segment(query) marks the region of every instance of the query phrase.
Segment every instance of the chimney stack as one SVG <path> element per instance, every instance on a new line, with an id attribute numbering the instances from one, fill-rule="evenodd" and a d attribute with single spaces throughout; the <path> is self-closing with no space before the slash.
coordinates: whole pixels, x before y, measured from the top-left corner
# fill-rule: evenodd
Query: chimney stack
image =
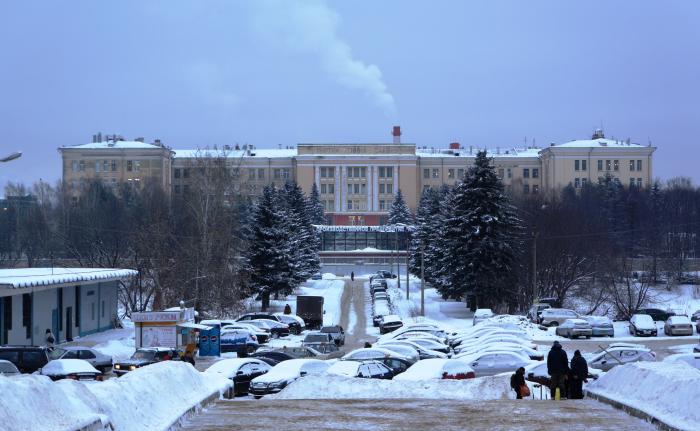
<path id="1" fill-rule="evenodd" d="M 457 142 L 453 142 L 449 144 L 449 149 L 451 149 L 456 150 L 460 148 L 459 143 Z"/>
<path id="2" fill-rule="evenodd" d="M 400 138 L 401 134 L 400 126 L 393 126 L 393 132 L 392 130 L 393 139 L 393 143 L 396 144 L 400 144 L 401 142 Z"/>

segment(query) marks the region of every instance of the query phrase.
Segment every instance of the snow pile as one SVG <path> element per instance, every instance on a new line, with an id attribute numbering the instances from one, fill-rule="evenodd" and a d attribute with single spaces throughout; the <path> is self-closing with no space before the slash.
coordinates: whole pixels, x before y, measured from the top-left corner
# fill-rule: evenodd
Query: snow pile
<path id="1" fill-rule="evenodd" d="M 510 375 L 503 375 L 464 380 L 397 381 L 375 379 L 353 378 L 326 374 L 315 376 L 308 376 L 298 379 L 278 394 L 265 397 L 273 399 L 423 399 L 469 399 L 473 400 L 502 399 L 514 398 L 515 393 L 510 389 Z"/>
<path id="2" fill-rule="evenodd" d="M 114 378 L 104 382 L 84 382 L 68 380 L 53 382 L 46 376 L 22 376 L 15 378 L 0 377 L 0 392 L 13 395 L 4 398 L 0 406 L 0 430 L 35 429 L 77 429 L 101 419 L 103 424 L 111 423 L 114 431 L 124 431 L 168 428 L 190 409 L 198 405 L 215 392 L 223 393 L 230 385 L 230 380 L 218 375 L 197 372 L 190 364 L 177 361 L 168 361 L 137 369 L 120 378 Z M 27 412 L 41 412 L 33 415 Z"/>
<path id="3" fill-rule="evenodd" d="M 654 362 L 638 362 L 615 367 L 587 386 L 587 390 L 622 403 L 647 413 L 674 427 L 685 429 L 700 429 L 700 411 L 695 404 L 700 397 L 700 371 L 684 363 Z"/>

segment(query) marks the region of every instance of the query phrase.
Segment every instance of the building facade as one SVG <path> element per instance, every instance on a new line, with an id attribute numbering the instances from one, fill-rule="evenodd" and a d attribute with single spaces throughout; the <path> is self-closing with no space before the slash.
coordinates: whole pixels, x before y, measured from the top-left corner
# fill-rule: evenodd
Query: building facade
<path id="1" fill-rule="evenodd" d="M 392 143 L 301 143 L 293 147 L 274 149 L 258 149 L 251 145 L 217 150 L 171 150 L 158 142 L 151 144 L 139 141 L 130 142 L 117 140 L 60 148 L 63 160 L 63 181 L 73 187 L 78 187 L 81 180 L 93 176 L 112 183 L 123 181 L 135 183 L 146 177 L 154 178 L 175 195 L 187 193 L 191 190 L 194 169 L 201 169 L 201 160 L 218 159 L 230 169 L 235 190 L 246 195 L 258 195 L 267 184 L 280 186 L 290 179 L 296 181 L 308 195 L 315 183 L 331 225 L 381 225 L 385 223 L 395 194 L 401 190 L 409 207 L 415 212 L 422 191 L 427 188 L 453 184 L 461 179 L 472 164 L 479 149 L 452 143 L 445 149 L 422 147 L 400 141 L 400 128 L 394 126 Z M 577 189 L 608 175 L 626 186 L 645 187 L 652 182 L 652 158 L 655 147 L 608 139 L 598 129 L 591 139 L 574 141 L 542 148 L 506 149 L 486 150 L 506 190 L 513 194 L 555 194 L 570 184 Z"/>

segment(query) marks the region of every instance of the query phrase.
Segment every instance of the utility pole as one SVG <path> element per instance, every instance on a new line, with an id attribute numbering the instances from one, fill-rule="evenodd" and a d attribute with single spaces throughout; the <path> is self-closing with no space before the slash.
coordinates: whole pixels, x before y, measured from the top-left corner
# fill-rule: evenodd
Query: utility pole
<path id="1" fill-rule="evenodd" d="M 409 243 L 407 235 L 407 229 L 408 228 L 404 227 L 404 238 L 406 242 L 406 298 L 408 301 L 409 297 L 409 285 L 410 287 L 409 280 Z"/>
<path id="2" fill-rule="evenodd" d="M 395 250 L 397 273 L 397 289 L 401 289 L 400 265 L 399 250 L 398 233 L 398 229 L 395 227 L 394 233 L 395 237 Z"/>
<path id="3" fill-rule="evenodd" d="M 539 233 L 536 229 L 533 234 L 533 250 L 532 252 L 533 256 L 533 260 L 532 264 L 533 268 L 532 277 L 533 281 L 532 292 L 533 297 L 532 299 L 533 303 L 536 301 L 538 292 L 537 289 L 537 240 Z"/>
<path id="4" fill-rule="evenodd" d="M 421 242 L 421 256 L 420 254 L 421 259 L 420 266 L 421 264 L 421 269 L 420 273 L 421 283 L 420 285 L 421 289 L 421 316 L 425 317 L 424 296 L 424 246 L 422 240 Z"/>

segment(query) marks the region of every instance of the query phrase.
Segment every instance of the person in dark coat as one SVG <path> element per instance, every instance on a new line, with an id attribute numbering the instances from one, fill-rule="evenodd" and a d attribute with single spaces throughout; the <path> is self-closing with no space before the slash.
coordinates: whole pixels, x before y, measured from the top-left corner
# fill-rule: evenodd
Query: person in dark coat
<path id="1" fill-rule="evenodd" d="M 582 399 L 583 397 L 582 385 L 586 380 L 588 376 L 588 368 L 586 360 L 581 354 L 579 350 L 576 350 L 571 361 L 571 380 L 569 384 L 570 389 L 570 393 L 569 395 L 571 399 Z"/>
<path id="2" fill-rule="evenodd" d="M 525 380 L 525 368 L 520 366 L 516 371 L 511 377 L 511 387 L 516 393 L 516 399 L 521 399 L 523 398 L 521 390 L 522 386 L 526 385 Z"/>
<path id="3" fill-rule="evenodd" d="M 551 389 L 551 399 L 555 399 L 556 391 L 557 386 L 560 390 L 560 396 L 564 397 L 566 393 L 565 390 L 565 382 L 569 369 L 568 357 L 566 353 L 559 342 L 555 340 L 547 358 L 547 363 L 548 373 L 551 378 L 550 391 Z"/>
<path id="4" fill-rule="evenodd" d="M 284 308 L 283 314 L 284 313 L 286 315 L 290 315 L 291 313 L 291 308 L 289 304 L 286 304 Z"/>
<path id="5" fill-rule="evenodd" d="M 50 349 L 54 347 L 55 339 L 55 338 L 51 330 L 47 328 L 45 332 L 45 342 L 46 346 Z"/>
<path id="6" fill-rule="evenodd" d="M 355 271 L 351 272 L 351 281 L 354 281 L 354 272 Z"/>

